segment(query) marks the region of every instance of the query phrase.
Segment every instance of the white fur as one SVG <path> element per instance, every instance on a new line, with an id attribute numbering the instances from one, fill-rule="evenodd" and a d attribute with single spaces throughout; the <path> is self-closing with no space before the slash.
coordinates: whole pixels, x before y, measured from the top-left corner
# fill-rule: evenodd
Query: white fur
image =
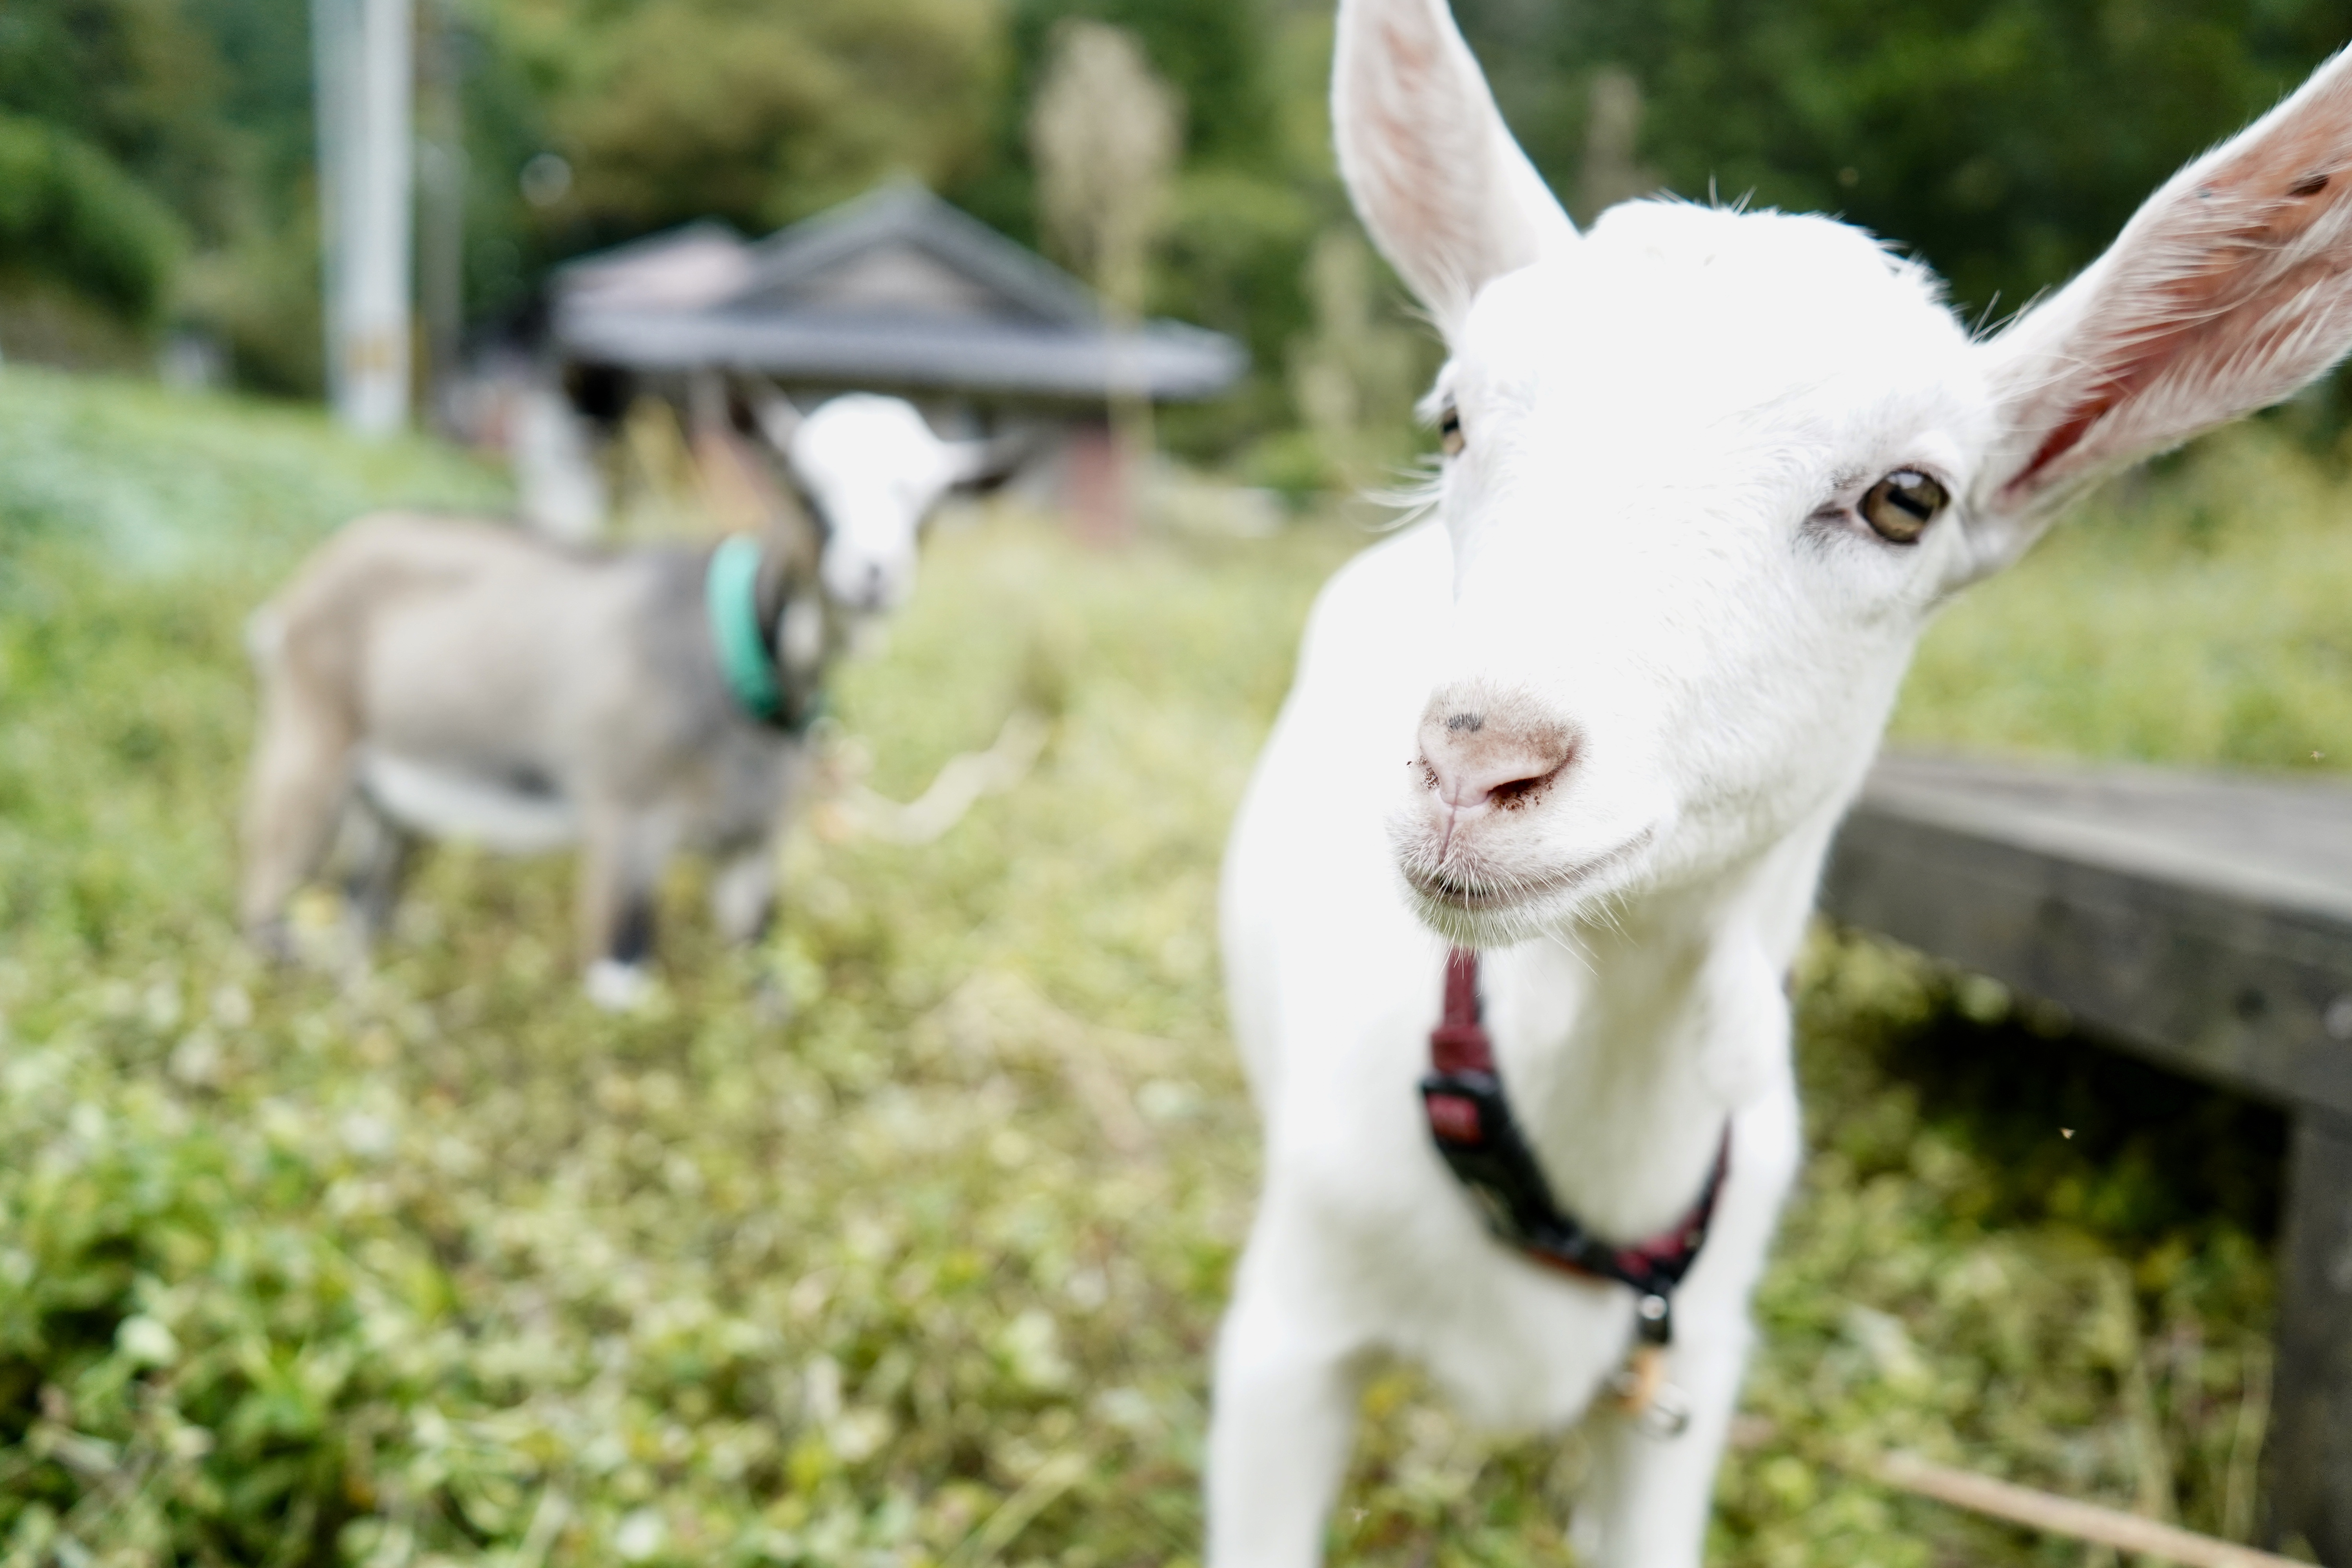
<path id="1" fill-rule="evenodd" d="M 945 442 L 934 435 L 918 410 L 900 398 L 855 393 L 833 398 L 782 430 L 769 419 L 770 437 L 781 446 L 799 484 L 819 509 L 827 534 L 819 569 L 827 593 L 843 606 L 876 613 L 897 608 L 913 589 L 919 532 L 925 520 L 950 489 L 981 477 L 990 457 L 986 442 Z"/>
<path id="2" fill-rule="evenodd" d="M 606 1012 L 625 1013 L 636 1010 L 650 999 L 656 983 L 646 965 L 602 958 L 589 966 L 583 987 L 593 1005 Z"/>
<path id="3" fill-rule="evenodd" d="M 583 826 L 577 805 L 559 795 L 529 792 L 435 764 L 404 758 L 373 748 L 363 748 L 359 760 L 359 783 L 369 799 L 404 829 L 429 837 L 474 844 L 502 854 L 530 855 L 544 853 L 576 843 Z"/>
<path id="4" fill-rule="evenodd" d="M 1212 1568 L 1312 1564 L 1345 1459 L 1356 1368 L 1380 1351 L 1418 1359 L 1475 1418 L 1553 1428 L 1579 1419 L 1629 1346 L 1631 1292 L 1539 1269 L 1492 1238 L 1431 1147 L 1417 1098 L 1448 940 L 1483 947 L 1487 1016 L 1517 1111 L 1562 1204 L 1606 1237 L 1633 1241 L 1671 1225 L 1698 1193 L 1726 1121 L 1735 1128 L 1731 1174 L 1708 1246 L 1678 1296 L 1671 1373 L 1696 1410 L 1682 1437 L 1648 1438 L 1614 1417 L 1595 1423 L 1599 1463 L 1579 1533 L 1600 1565 L 1692 1568 L 1747 1347 L 1746 1306 L 1801 1150 L 1782 980 L 1801 934 L 1825 847 L 1869 763 L 1915 641 L 1938 602 L 2019 550 L 2079 479 L 2242 412 L 2331 363 L 2352 336 L 2341 280 L 2306 290 L 2301 332 L 2278 333 L 2275 299 L 2239 317 L 2195 304 L 2202 347 L 2158 367 L 2054 458 L 2032 461 L 2103 393 L 2074 368 L 2126 354 L 2168 324 L 2147 287 L 2103 289 L 2100 278 L 2143 279 L 2151 243 L 2171 273 L 2269 263 L 2222 231 L 2141 219 L 2082 283 L 1989 344 L 1969 341 L 1924 270 L 1832 220 L 1642 201 L 1612 210 L 1581 239 L 1530 179 L 1440 0 L 1341 0 L 1333 103 L 1342 166 L 1372 235 L 1439 318 L 1452 352 L 1435 398 L 1458 409 L 1466 447 L 1436 482 L 1436 518 L 1364 554 L 1328 584 L 1309 624 L 1296 683 L 1244 802 L 1228 852 L 1222 918 L 1234 1023 L 1266 1129 L 1266 1185 L 1219 1348 L 1209 1479 Z M 2352 149 L 2352 97 L 2342 65 L 2210 162 L 2232 169 L 2279 163 L 2282 135 Z M 1901 468 L 1932 475 L 1954 499 L 1915 544 L 1889 544 L 1856 515 L 1870 486 Z M 1492 789 L 1544 775 L 1507 807 Z"/>

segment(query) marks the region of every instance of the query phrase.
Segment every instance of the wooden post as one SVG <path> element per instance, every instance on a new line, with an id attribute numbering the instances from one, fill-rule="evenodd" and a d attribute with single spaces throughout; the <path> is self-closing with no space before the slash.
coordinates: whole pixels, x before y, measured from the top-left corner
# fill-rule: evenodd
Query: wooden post
<path id="1" fill-rule="evenodd" d="M 2308 1108 L 2296 1116 L 2290 1146 L 2285 1218 L 2281 1251 L 2277 1367 L 2272 1433 L 2269 1537 L 2273 1542 L 2305 1542 L 2324 1564 L 2352 1564 L 2352 1120 Z"/>
<path id="2" fill-rule="evenodd" d="M 1129 451 L 1114 426 L 1090 422 L 1080 423 L 1073 431 L 1066 447 L 1066 502 L 1081 538 L 1095 545 L 1113 545 L 1126 542 L 1134 535 L 1135 486 Z"/>

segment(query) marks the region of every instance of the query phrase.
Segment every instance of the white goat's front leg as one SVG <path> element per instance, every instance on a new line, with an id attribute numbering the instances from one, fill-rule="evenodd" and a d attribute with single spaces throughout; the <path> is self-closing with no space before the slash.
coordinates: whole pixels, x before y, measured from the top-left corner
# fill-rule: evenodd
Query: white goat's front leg
<path id="1" fill-rule="evenodd" d="M 1311 1568 L 1321 1560 L 1325 1523 L 1342 1480 L 1352 1434 L 1357 1380 L 1350 1349 L 1318 1320 L 1287 1248 L 1270 1196 L 1238 1271 L 1234 1298 L 1221 1329 L 1217 1352 L 1207 1472 L 1208 1568 Z"/>
<path id="2" fill-rule="evenodd" d="M 1589 1423 L 1596 1462 L 1577 1516 L 1575 1539 L 1593 1568 L 1696 1568 L 1702 1562 L 1715 1479 L 1730 1426 L 1753 1336 L 1747 1307 L 1764 1268 L 1780 1206 L 1801 1158 L 1801 1131 L 1794 1088 L 1784 1077 L 1736 1115 L 1733 1127 L 1733 1169 L 1705 1250 L 1675 1303 L 1675 1337 L 1665 1376 L 1690 1404 L 1691 1423 L 1680 1436 L 1667 1439 L 1646 1436 L 1622 1415 L 1597 1411 Z M 1769 1023 L 1787 1015 L 1759 1001 L 1759 1012 Z"/>
<path id="3" fill-rule="evenodd" d="M 1700 1319 L 1678 1312 L 1677 1341 L 1669 1357 L 1667 1379 L 1690 1405 L 1690 1425 L 1676 1436 L 1645 1435 L 1633 1420 L 1612 1410 L 1597 1410 L 1587 1425 L 1595 1461 L 1573 1530 L 1580 1558 L 1590 1568 L 1697 1568 L 1703 1560 L 1714 1479 L 1735 1407 L 1751 1332 L 1738 1310 Z"/>

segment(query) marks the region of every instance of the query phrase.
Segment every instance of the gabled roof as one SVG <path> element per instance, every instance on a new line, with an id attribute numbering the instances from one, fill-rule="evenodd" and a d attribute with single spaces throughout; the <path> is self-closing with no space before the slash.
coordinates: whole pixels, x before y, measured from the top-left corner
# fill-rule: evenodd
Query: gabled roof
<path id="1" fill-rule="evenodd" d="M 1183 323 L 1155 321 L 1124 331 L 1109 328 L 1093 293 L 1076 279 L 919 187 L 898 184 L 749 245 L 719 223 L 694 224 L 572 262 L 558 272 L 554 335 L 569 358 L 655 372 L 714 366 L 760 371 L 782 380 L 1092 400 L 1129 389 L 1160 399 L 1213 397 L 1246 371 L 1246 355 L 1234 340 Z"/>
<path id="2" fill-rule="evenodd" d="M 829 293 L 826 285 L 880 258 L 920 258 L 988 299 L 997 311 L 1074 326 L 1097 325 L 1100 314 L 1094 297 L 1083 283 L 915 184 L 893 184 L 780 232 L 755 247 L 750 280 L 733 301 L 737 306 L 787 305 Z"/>
<path id="3" fill-rule="evenodd" d="M 740 292 L 753 277 L 753 247 L 730 226 L 716 220 L 699 220 L 567 262 L 556 270 L 558 291 L 563 299 L 639 309 L 688 309 L 716 303 Z"/>
<path id="4" fill-rule="evenodd" d="M 1130 333 L 962 321 L 900 321 L 723 310 L 683 312 L 582 310 L 558 316 L 558 339 L 571 359 L 653 372 L 718 368 L 756 372 L 782 381 L 882 389 L 937 390 L 1096 401 L 1129 388 L 1155 399 L 1182 401 L 1212 398 L 1232 385 L 1247 367 L 1240 345 L 1220 334 L 1173 321 L 1153 321 Z"/>

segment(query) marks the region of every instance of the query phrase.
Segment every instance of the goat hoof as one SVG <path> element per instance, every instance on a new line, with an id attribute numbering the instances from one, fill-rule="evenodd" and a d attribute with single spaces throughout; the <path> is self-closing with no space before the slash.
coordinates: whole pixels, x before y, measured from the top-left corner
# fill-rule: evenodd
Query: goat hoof
<path id="1" fill-rule="evenodd" d="M 609 960 L 600 960 L 589 967 L 585 981 L 585 992 L 593 1004 L 608 1012 L 636 1011 L 649 1000 L 655 984 L 645 966 Z"/>

